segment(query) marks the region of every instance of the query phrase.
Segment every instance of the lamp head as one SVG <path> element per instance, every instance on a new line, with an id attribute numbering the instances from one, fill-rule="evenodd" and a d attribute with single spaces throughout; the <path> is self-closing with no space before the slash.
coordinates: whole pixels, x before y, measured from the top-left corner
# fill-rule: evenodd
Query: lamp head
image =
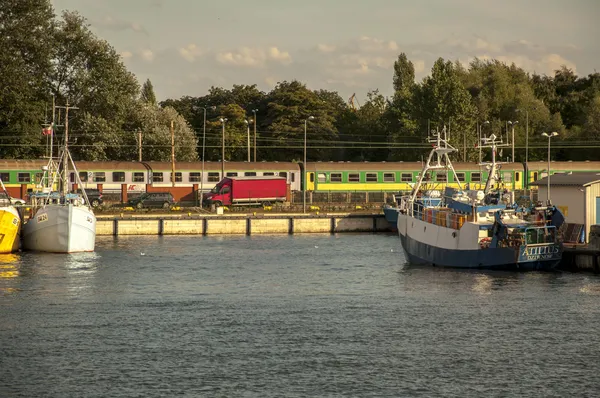
<path id="1" fill-rule="evenodd" d="M 308 117 L 307 120 L 314 120 L 315 118 L 315 117 L 311 115 L 311 116 Z"/>

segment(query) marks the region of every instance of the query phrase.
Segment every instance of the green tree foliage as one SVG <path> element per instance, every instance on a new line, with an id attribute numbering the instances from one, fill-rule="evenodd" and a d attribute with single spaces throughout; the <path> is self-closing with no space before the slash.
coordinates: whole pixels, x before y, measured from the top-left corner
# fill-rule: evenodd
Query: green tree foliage
<path id="1" fill-rule="evenodd" d="M 145 82 L 142 87 L 140 99 L 145 103 L 155 106 L 157 105 L 157 102 L 153 86 L 149 78 Z"/>

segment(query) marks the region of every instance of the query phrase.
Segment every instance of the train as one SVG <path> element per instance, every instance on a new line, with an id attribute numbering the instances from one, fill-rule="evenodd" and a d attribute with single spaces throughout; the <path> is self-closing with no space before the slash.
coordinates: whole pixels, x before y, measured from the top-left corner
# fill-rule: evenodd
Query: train
<path id="1" fill-rule="evenodd" d="M 369 162 L 325 161 L 301 163 L 268 161 L 256 162 L 175 162 L 175 187 L 207 192 L 224 177 L 257 176 L 277 176 L 286 178 L 291 192 L 306 190 L 310 192 L 386 192 L 394 193 L 410 191 L 414 183 L 418 180 L 422 167 L 422 162 Z M 127 192 L 137 193 L 146 191 L 150 188 L 154 190 L 167 190 L 172 188 L 172 164 L 168 162 L 146 161 L 75 161 L 79 179 L 72 170 L 70 176 L 71 183 L 79 182 L 85 189 L 99 189 L 105 193 L 119 193 L 126 187 Z M 11 194 L 21 198 L 42 182 L 47 159 L 24 160 L 0 159 L 0 177 Z M 536 189 L 529 184 L 547 175 L 547 161 L 501 163 L 500 182 L 506 189 L 513 190 Z M 427 176 L 428 183 L 457 186 L 459 181 L 473 189 L 483 188 L 489 171 L 478 163 L 456 162 L 454 166 L 458 182 L 453 174 L 437 173 Z M 600 161 L 552 161 L 550 167 L 550 173 L 589 172 L 600 172 Z"/>

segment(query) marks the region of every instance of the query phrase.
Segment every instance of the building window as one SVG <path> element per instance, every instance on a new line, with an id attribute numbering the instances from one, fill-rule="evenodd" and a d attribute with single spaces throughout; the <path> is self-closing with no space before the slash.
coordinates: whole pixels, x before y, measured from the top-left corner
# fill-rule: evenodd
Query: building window
<path id="1" fill-rule="evenodd" d="M 96 182 L 105 182 L 106 180 L 105 172 L 95 172 L 94 174 L 93 181 Z"/>
<path id="2" fill-rule="evenodd" d="M 279 172 L 279 176 L 282 177 L 286 178 L 287 180 L 287 172 Z M 292 175 L 293 177 L 293 174 Z"/>
<path id="3" fill-rule="evenodd" d="M 325 173 L 318 173 L 318 182 L 321 183 L 326 183 L 327 181 L 327 177 Z"/>
<path id="4" fill-rule="evenodd" d="M 164 181 L 163 172 L 153 172 L 152 177 L 152 182 L 162 182 Z"/>
<path id="5" fill-rule="evenodd" d="M 378 177 L 377 173 L 366 173 L 366 182 L 378 182 Z"/>
<path id="6" fill-rule="evenodd" d="M 6 173 L 2 172 L 4 173 L 0 173 L 0 178 L 3 182 L 8 183 L 10 182 L 10 173 Z"/>
<path id="7" fill-rule="evenodd" d="M 175 182 L 182 182 L 182 172 L 175 172 Z M 170 180 L 172 183 L 172 173 L 170 173 Z"/>
<path id="8" fill-rule="evenodd" d="M 244 176 L 256 176 L 256 172 L 246 172 L 245 171 Z"/>
<path id="9" fill-rule="evenodd" d="M 471 182 L 481 182 L 481 173 L 479 172 L 472 172 L 471 175 Z"/>
<path id="10" fill-rule="evenodd" d="M 190 172 L 189 175 L 189 182 L 201 182 L 201 173 L 199 172 Z"/>
<path id="11" fill-rule="evenodd" d="M 447 173 L 437 172 L 436 175 L 436 182 L 447 182 Z"/>
<path id="12" fill-rule="evenodd" d="M 238 173 L 236 172 L 227 172 L 226 175 L 228 177 L 237 177 L 238 175 Z"/>
<path id="13" fill-rule="evenodd" d="M 21 183 L 27 183 L 31 182 L 31 178 L 30 173 L 18 173 L 17 178 L 18 176 L 18 182 Z"/>
<path id="14" fill-rule="evenodd" d="M 219 182 L 220 178 L 219 179 L 220 174 L 217 172 L 209 172 L 208 175 L 208 182 Z"/>
<path id="15" fill-rule="evenodd" d="M 412 173 L 402 173 L 401 176 L 401 181 L 404 182 L 413 182 L 413 177 Z"/>
<path id="16" fill-rule="evenodd" d="M 349 173 L 348 177 L 348 181 L 351 182 L 360 182 L 360 180 L 359 173 Z"/>
<path id="17" fill-rule="evenodd" d="M 113 182 L 125 182 L 125 172 L 113 172 L 112 174 L 113 178 Z"/>
<path id="18" fill-rule="evenodd" d="M 135 182 L 142 182 L 142 184 L 145 180 L 144 179 L 144 172 L 133 172 L 132 175 L 132 181 Z"/>
<path id="19" fill-rule="evenodd" d="M 395 182 L 395 173 L 384 173 L 383 178 L 385 183 L 386 182 Z"/>
<path id="20" fill-rule="evenodd" d="M 455 178 L 458 180 L 455 182 L 465 182 L 465 173 L 463 172 L 457 172 Z"/>
<path id="21" fill-rule="evenodd" d="M 330 181 L 333 182 L 342 182 L 342 173 L 331 173 L 330 176 Z"/>

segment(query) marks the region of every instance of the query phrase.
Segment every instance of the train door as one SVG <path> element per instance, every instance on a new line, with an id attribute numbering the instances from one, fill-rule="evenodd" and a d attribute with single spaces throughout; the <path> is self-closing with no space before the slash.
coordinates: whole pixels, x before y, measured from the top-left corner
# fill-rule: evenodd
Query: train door
<path id="1" fill-rule="evenodd" d="M 314 191 L 315 189 L 315 173 L 313 172 L 308 172 L 307 174 L 306 172 L 307 178 L 307 183 L 306 190 L 309 191 Z"/>

